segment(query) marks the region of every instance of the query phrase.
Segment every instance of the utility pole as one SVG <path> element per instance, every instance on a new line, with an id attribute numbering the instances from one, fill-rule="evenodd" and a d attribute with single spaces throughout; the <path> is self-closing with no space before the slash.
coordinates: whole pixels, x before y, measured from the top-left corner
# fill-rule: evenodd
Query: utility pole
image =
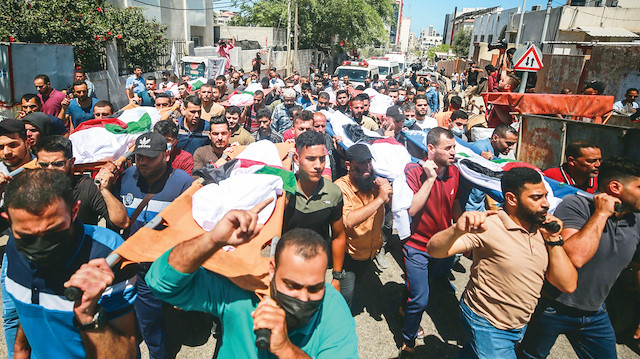
<path id="1" fill-rule="evenodd" d="M 544 43 L 546 40 L 546 36 L 551 10 L 552 4 L 552 0 L 548 0 L 545 17 L 542 30 L 540 44 L 542 54 L 543 52 L 544 54 Z"/>
<path id="2" fill-rule="evenodd" d="M 291 0 L 288 0 L 288 6 L 287 10 L 288 14 L 287 27 L 287 54 L 286 63 L 285 76 L 289 76 L 288 75 L 291 71 Z"/>
<path id="3" fill-rule="evenodd" d="M 298 15 L 298 0 L 294 0 L 295 2 L 295 10 L 294 31 L 294 50 L 293 59 L 298 60 L 298 36 L 299 32 Z M 301 65 L 298 62 L 298 67 Z M 292 65 L 294 61 L 292 59 Z M 301 70 L 298 68 L 298 72 L 299 71 Z"/>
<path id="4" fill-rule="evenodd" d="M 520 17 L 518 29 L 516 38 L 515 47 L 517 49 L 520 43 L 522 28 L 523 24 L 523 20 L 525 11 L 526 4 L 526 0 L 523 0 Z"/>

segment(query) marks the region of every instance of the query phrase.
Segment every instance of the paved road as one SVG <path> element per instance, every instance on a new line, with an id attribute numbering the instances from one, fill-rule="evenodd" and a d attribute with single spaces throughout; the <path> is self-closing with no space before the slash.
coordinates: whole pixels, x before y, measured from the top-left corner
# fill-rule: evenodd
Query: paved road
<path id="1" fill-rule="evenodd" d="M 400 333 L 402 318 L 398 309 L 403 300 L 404 282 L 402 269 L 399 265 L 401 253 L 396 249 L 392 253 L 387 253 L 388 268 L 376 274 L 372 271 L 363 278 L 362 285 L 357 289 L 356 300 L 356 319 L 359 342 L 360 358 L 384 359 L 396 357 L 402 339 Z M 417 342 L 417 358 L 454 358 L 464 340 L 464 334 L 460 323 L 457 304 L 462 290 L 468 279 L 469 260 L 463 257 L 459 266 L 455 267 L 453 284 L 459 289 L 455 296 L 438 287 L 433 288 L 429 311 L 423 316 L 422 323 L 426 337 Z M 178 355 L 180 359 L 212 358 L 215 339 L 211 338 L 205 345 L 195 348 L 183 347 Z M 572 359 L 577 358 L 566 339 L 562 336 L 553 347 L 550 358 Z M 640 357 L 627 346 L 618 344 L 618 358 L 627 359 Z M 0 345 L 0 358 L 7 358 L 6 347 Z M 143 359 L 149 358 L 143 343 L 141 349 Z M 0 330 L 0 339 L 4 342 L 3 334 Z"/>

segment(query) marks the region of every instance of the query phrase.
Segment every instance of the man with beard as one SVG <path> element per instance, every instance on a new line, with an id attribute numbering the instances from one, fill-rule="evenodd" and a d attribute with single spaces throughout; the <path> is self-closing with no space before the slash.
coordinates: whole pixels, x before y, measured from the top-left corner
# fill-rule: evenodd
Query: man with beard
<path id="1" fill-rule="evenodd" d="M 326 116 L 320 112 L 314 112 L 313 115 L 313 130 L 320 133 L 324 136 L 325 141 L 325 145 L 328 152 L 329 168 L 331 171 L 331 180 L 333 181 L 339 177 L 339 172 L 347 172 L 343 169 L 338 169 L 336 157 L 338 156 L 336 149 L 336 144 L 333 137 L 326 132 L 327 120 Z"/>
<path id="2" fill-rule="evenodd" d="M 559 167 L 550 168 L 544 171 L 545 176 L 561 182 L 563 182 L 590 193 L 595 193 L 598 187 L 598 173 L 602 157 L 601 151 L 599 147 L 587 141 L 575 141 L 568 145 L 565 153 L 566 159 L 565 163 Z"/>
<path id="3" fill-rule="evenodd" d="M 379 129 L 379 127 L 375 121 L 369 117 L 364 115 L 365 110 L 363 97 L 359 96 L 355 96 L 351 101 L 351 116 L 354 121 L 363 127 L 372 131 L 375 131 Z M 363 96 L 367 96 L 366 94 Z"/>
<path id="4" fill-rule="evenodd" d="M 36 148 L 36 155 L 37 163 L 40 168 L 50 168 L 62 171 L 70 177 L 72 181 L 74 201 L 80 201 L 78 218 L 83 224 L 98 225 L 99 219 L 104 218 L 107 222 L 107 227 L 114 229 L 126 228 L 129 223 L 129 218 L 124 204 L 109 191 L 115 177 L 113 172 L 105 168 L 100 170 L 95 179 L 100 181 L 99 187 L 94 183 L 94 179 L 85 175 L 73 176 L 74 159 L 71 141 L 63 136 L 48 136 Z"/>
<path id="5" fill-rule="evenodd" d="M 225 109 L 223 106 L 218 103 L 220 99 L 220 90 L 216 87 L 209 84 L 203 84 L 199 90 L 199 97 L 201 101 L 201 118 L 208 122 L 213 117 L 224 115 Z"/>
<path id="6" fill-rule="evenodd" d="M 577 269 L 578 275 L 577 289 L 572 294 L 562 293 L 562 288 L 549 280 L 542 289 L 542 297 L 535 312 L 521 346 L 523 358 L 546 358 L 559 335 L 565 334 L 579 358 L 617 358 L 616 347 L 616 336 L 604 300 L 612 296 L 611 289 L 622 272 L 631 264 L 633 276 L 637 276 L 640 259 L 640 236 L 638 236 L 640 223 L 640 162 L 630 158 L 611 158 L 604 161 L 599 170 L 599 192 L 592 200 L 576 195 L 566 196 L 553 213 L 565 223 L 561 233 L 565 241 L 564 249 Z M 638 339 L 639 333 L 637 329 L 633 339 Z M 621 209 L 615 206 L 621 203 Z M 626 295 L 632 294 L 625 290 Z"/>
<path id="7" fill-rule="evenodd" d="M 275 107 L 273 111 L 272 118 L 272 130 L 281 134 L 282 134 L 288 129 L 292 127 L 292 122 L 291 120 L 292 116 L 291 112 L 291 108 L 294 104 L 297 96 L 295 90 L 291 89 L 284 89 L 283 92 L 283 102 Z"/>
<path id="8" fill-rule="evenodd" d="M 2 161 L 0 164 L 0 192 L 3 192 L 5 187 L 10 180 L 9 173 L 31 161 L 34 157 L 29 150 L 30 148 L 27 139 L 25 125 L 22 120 L 6 119 L 0 122 L 0 158 Z"/>
<path id="9" fill-rule="evenodd" d="M 3 264 L 3 272 L 6 271 L 6 285 L 7 295 L 15 305 L 20 323 L 17 331 L 14 357 L 63 358 L 109 357 L 132 358 L 136 356 L 135 323 L 132 308 L 136 297 L 135 280 L 127 270 L 111 270 L 104 258 L 124 242 L 118 234 L 107 229 L 81 223 L 78 219 L 79 202 L 74 201 L 71 180 L 60 171 L 48 169 L 23 171 L 9 186 L 5 198 L 6 211 L 1 215 L 11 223 L 11 232 L 6 247 L 6 260 Z M 75 303 L 64 299 L 64 289 L 71 286 L 79 288 L 84 294 Z"/>
<path id="10" fill-rule="evenodd" d="M 189 153 L 177 147 L 178 126 L 171 120 L 160 120 L 154 126 L 153 131 L 158 133 L 165 137 L 167 144 L 167 148 L 170 152 L 170 163 L 172 168 L 176 169 L 180 169 L 191 175 L 194 168 L 194 163 L 193 156 Z"/>
<path id="11" fill-rule="evenodd" d="M 409 163 L 405 169 L 406 181 L 414 193 L 408 213 L 412 218 L 411 227 L 411 235 L 404 244 L 403 251 L 406 273 L 406 283 L 409 293 L 402 332 L 404 340 L 400 356 L 412 355 L 414 351 L 415 341 L 418 336 L 421 318 L 428 305 L 430 285 L 435 280 L 446 281 L 454 258 L 437 259 L 427 254 L 426 247 L 432 236 L 451 225 L 452 221 L 458 218 L 461 212 L 457 199 L 459 172 L 454 164 L 456 143 L 452 131 L 436 126 L 427 134 L 427 156 L 421 164 Z"/>
<path id="12" fill-rule="evenodd" d="M 41 111 L 42 105 L 40 98 L 35 94 L 24 94 L 21 99 L 21 110 L 18 117 L 20 119 L 24 119 L 28 115 L 32 113 L 44 113 Z M 46 115 L 51 125 L 52 134 L 64 135 L 68 130 L 62 120 L 55 116 L 47 114 Z"/>
<path id="13" fill-rule="evenodd" d="M 94 118 L 93 111 L 93 107 L 99 100 L 88 96 L 87 85 L 82 81 L 77 81 L 73 83 L 74 99 L 70 100 L 65 98 L 61 103 L 62 107 L 65 111 L 66 115 L 66 123 L 71 122 L 74 128 L 78 126 L 83 122 L 87 121 Z"/>
<path id="14" fill-rule="evenodd" d="M 518 167 L 504 173 L 501 180 L 502 191 L 505 199 L 501 211 L 465 212 L 453 226 L 434 235 L 427 245 L 427 253 L 436 259 L 471 251 L 473 258 L 470 278 L 460 302 L 463 324 L 470 342 L 462 349 L 461 356 L 465 358 L 515 358 L 515 345 L 520 342 L 538 301 L 545 278 L 563 292 L 570 293 L 575 290 L 578 274 L 563 246 L 563 240 L 561 236 L 562 222 L 557 218 L 547 213 L 549 206 L 546 189 L 540 173 L 530 168 Z M 544 224 L 556 222 L 556 229 Z"/>
<path id="15" fill-rule="evenodd" d="M 438 123 L 436 119 L 430 116 L 430 108 L 428 104 L 428 97 L 424 94 L 417 94 L 414 101 L 416 106 L 416 125 L 422 129 L 429 129 L 438 126 Z"/>
<path id="16" fill-rule="evenodd" d="M 270 329 L 270 355 L 280 358 L 358 358 L 355 324 L 343 299 L 333 287 L 325 282 L 329 250 L 327 242 L 318 234 L 308 229 L 295 229 L 285 233 L 276 245 L 275 255 L 270 262 L 269 272 L 271 295 L 260 299 L 256 294 L 241 289 L 226 278 L 200 267 L 206 260 L 225 246 L 237 246 L 247 242 L 259 232 L 261 226 L 257 224 L 258 213 L 269 202 L 263 202 L 249 211 L 235 210 L 229 211 L 211 231 L 180 244 L 157 259 L 153 264 L 147 278 L 155 294 L 164 301 L 186 310 L 205 311 L 221 318 L 224 329 L 219 357 L 224 358 L 238 357 L 249 359 L 263 357 L 255 345 L 256 336 L 254 331 L 258 329 Z"/>
<path id="17" fill-rule="evenodd" d="M 366 144 L 355 144 L 346 151 L 346 163 L 348 174 L 336 180 L 335 184 L 341 189 L 344 201 L 343 210 L 343 218 L 347 240 L 347 250 L 343 267 L 347 276 L 340 282 L 341 292 L 350 308 L 352 308 L 353 297 L 357 283 L 365 272 L 371 267 L 372 260 L 383 246 L 382 232 L 385 210 L 385 205 L 391 200 L 393 191 L 388 181 L 382 177 L 376 178 L 372 163 L 372 155 Z"/>
<path id="18" fill-rule="evenodd" d="M 230 88 L 227 87 L 226 81 L 226 77 L 224 75 L 220 75 L 215 78 L 215 79 L 213 83 L 218 90 L 219 90 L 220 96 L 220 101 L 223 101 L 227 99 L 227 97 L 230 93 Z M 211 80 L 207 81 L 210 85 Z"/>
<path id="19" fill-rule="evenodd" d="M 62 101 L 66 98 L 65 94 L 51 87 L 49 76 L 42 74 L 35 76 L 34 85 L 35 86 L 42 104 L 42 112 L 64 119 L 64 112 L 62 109 Z"/>
<path id="20" fill-rule="evenodd" d="M 236 106 L 230 106 L 226 108 L 225 117 L 228 122 L 231 133 L 229 141 L 232 145 L 236 143 L 242 146 L 255 142 L 255 140 L 251 134 L 239 124 L 240 119 L 241 109 Z"/>
<path id="21" fill-rule="evenodd" d="M 189 187 L 193 181 L 190 175 L 179 169 L 173 169 L 169 164 L 170 157 L 165 137 L 158 133 L 151 132 L 140 135 L 136 140 L 134 153 L 136 165 L 125 170 L 114 187 L 114 195 L 121 198 L 130 218 L 129 226 L 125 230 L 123 236 L 126 239 L 149 222 Z M 169 321 L 167 312 L 176 312 L 171 308 L 164 308 L 164 319 L 162 302 L 152 295 L 144 278 L 151 263 L 140 263 L 137 275 L 138 297 L 135 303 L 135 311 L 142 337 L 149 350 L 150 358 L 156 359 L 172 357 L 180 350 L 180 344 L 174 342 L 175 338 L 166 334 L 166 328 L 170 328 L 175 325 Z"/>
<path id="22" fill-rule="evenodd" d="M 257 122 L 259 126 L 258 130 L 253 133 L 253 136 L 256 141 L 264 140 L 268 140 L 274 143 L 280 143 L 284 141 L 283 137 L 279 133 L 275 132 L 271 129 L 271 119 L 272 111 L 268 107 L 264 107 L 257 111 Z"/>
<path id="23" fill-rule="evenodd" d="M 196 150 L 193 157 L 194 161 L 194 169 L 199 169 L 208 163 L 216 163 L 219 159 L 223 157 L 224 153 L 230 154 L 234 151 L 229 145 L 229 141 L 231 133 L 229 123 L 224 116 L 213 117 L 210 123 L 210 129 L 209 133 L 210 145 L 201 147 Z"/>
<path id="24" fill-rule="evenodd" d="M 265 98 L 263 90 L 256 90 L 253 95 L 253 104 L 246 106 L 244 110 L 241 115 L 241 119 L 244 128 L 248 131 L 253 134 L 257 131 L 260 126 L 257 120 L 257 113 L 263 108 L 265 108 Z M 271 117 L 271 110 L 270 115 Z"/>
<path id="25" fill-rule="evenodd" d="M 209 122 L 201 118 L 201 100 L 194 95 L 187 97 L 184 101 L 184 116 L 178 118 L 179 131 L 177 147 L 193 154 L 197 149 L 210 143 L 208 135 L 210 126 Z"/>
<path id="26" fill-rule="evenodd" d="M 310 112 L 315 112 L 324 110 L 330 112 L 328 113 L 333 113 L 334 111 L 331 107 L 329 94 L 326 92 L 323 91 L 319 92 L 318 97 L 316 104 L 308 107 L 307 110 L 312 111 Z"/>

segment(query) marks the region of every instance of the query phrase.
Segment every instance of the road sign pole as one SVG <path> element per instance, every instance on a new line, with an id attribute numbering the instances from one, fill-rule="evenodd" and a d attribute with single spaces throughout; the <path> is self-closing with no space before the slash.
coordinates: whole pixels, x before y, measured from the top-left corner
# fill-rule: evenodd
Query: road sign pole
<path id="1" fill-rule="evenodd" d="M 528 81 L 528 76 L 529 72 L 528 71 L 524 71 L 523 73 L 522 80 L 520 86 L 519 93 L 525 93 L 527 81 Z"/>

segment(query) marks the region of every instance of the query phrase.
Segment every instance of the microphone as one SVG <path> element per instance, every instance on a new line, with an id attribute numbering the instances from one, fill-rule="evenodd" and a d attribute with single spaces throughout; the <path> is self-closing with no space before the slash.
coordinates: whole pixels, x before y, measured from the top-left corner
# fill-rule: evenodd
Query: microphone
<path id="1" fill-rule="evenodd" d="M 554 221 L 550 222 L 542 224 L 542 227 L 546 229 L 548 231 L 552 233 L 558 232 L 561 228 L 560 224 L 558 222 Z"/>
<path id="2" fill-rule="evenodd" d="M 260 329 L 256 329 L 254 332 L 256 336 L 256 339 L 255 344 L 259 351 L 260 350 L 265 351 L 269 349 L 270 345 L 271 329 L 261 328 Z"/>

